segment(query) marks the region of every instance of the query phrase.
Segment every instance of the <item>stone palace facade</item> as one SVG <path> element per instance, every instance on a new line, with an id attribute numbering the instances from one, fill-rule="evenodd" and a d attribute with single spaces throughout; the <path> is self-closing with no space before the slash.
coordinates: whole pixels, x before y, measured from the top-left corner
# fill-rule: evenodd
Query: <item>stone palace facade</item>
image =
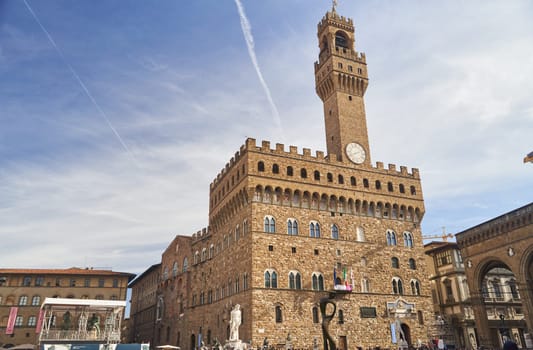
<path id="1" fill-rule="evenodd" d="M 235 304 L 241 305 L 242 321 L 239 331 L 240 339 L 257 347 L 267 338 L 270 345 L 283 347 L 289 340 L 294 348 L 311 348 L 315 340 L 322 346 L 322 336 L 319 300 L 333 290 L 342 291 L 330 329 L 339 349 L 349 349 L 374 347 L 391 348 L 428 340 L 428 324 L 433 318 L 431 296 L 420 226 L 425 211 L 419 170 L 391 164 L 384 166 L 382 162 L 372 163 L 367 130 L 364 97 L 368 82 L 366 56 L 356 51 L 353 20 L 340 16 L 335 9 L 327 12 L 318 25 L 319 56 L 315 66 L 316 90 L 324 105 L 327 153 L 278 144 L 248 138 L 210 185 L 209 226 L 191 236 L 179 235 L 169 245 L 162 257 L 156 316 L 156 344 L 172 344 L 191 349 L 203 342 L 207 345 L 228 340 L 230 313 Z"/>

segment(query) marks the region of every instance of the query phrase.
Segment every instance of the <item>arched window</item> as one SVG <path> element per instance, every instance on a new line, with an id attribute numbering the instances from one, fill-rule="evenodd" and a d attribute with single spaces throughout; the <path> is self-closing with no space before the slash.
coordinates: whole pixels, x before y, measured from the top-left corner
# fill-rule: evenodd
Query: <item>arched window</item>
<path id="1" fill-rule="evenodd" d="M 338 175 L 338 183 L 340 184 L 344 184 L 344 179 L 342 175 Z"/>
<path id="2" fill-rule="evenodd" d="M 156 320 L 161 320 L 164 314 L 164 300 L 162 296 L 160 297 L 159 297 L 156 308 Z"/>
<path id="3" fill-rule="evenodd" d="M 412 234 L 409 232 L 407 231 L 403 233 L 404 242 L 404 246 L 407 247 L 411 248 L 413 247 L 413 243 Z"/>
<path id="4" fill-rule="evenodd" d="M 273 164 L 272 169 L 272 173 L 277 174 L 279 173 L 279 168 L 278 164 Z"/>
<path id="5" fill-rule="evenodd" d="M 365 236 L 364 229 L 360 226 L 356 228 L 356 240 L 359 242 L 365 242 Z"/>
<path id="6" fill-rule="evenodd" d="M 331 227 L 331 238 L 337 240 L 339 239 L 339 230 L 337 225 L 335 224 L 334 223 Z"/>
<path id="7" fill-rule="evenodd" d="M 310 224 L 310 237 L 319 238 L 320 236 L 320 225 L 319 223 L 315 221 L 311 221 Z"/>
<path id="8" fill-rule="evenodd" d="M 520 295 L 519 295 L 517 287 L 516 282 L 515 280 L 510 280 L 508 283 L 510 291 L 511 291 L 511 295 L 513 299 L 520 299 Z"/>
<path id="9" fill-rule="evenodd" d="M 183 262 L 182 268 L 182 272 L 186 272 L 188 268 L 188 261 L 187 257 L 184 257 Z"/>
<path id="10" fill-rule="evenodd" d="M 214 244 L 211 244 L 209 248 L 209 259 L 212 259 L 214 255 L 214 249 L 215 251 Z"/>
<path id="11" fill-rule="evenodd" d="M 403 184 L 399 184 L 399 192 L 401 193 L 405 193 L 405 186 Z"/>
<path id="12" fill-rule="evenodd" d="M 317 272 L 314 272 L 312 275 L 312 288 L 313 290 L 322 291 L 324 290 L 324 279 L 322 274 Z"/>
<path id="13" fill-rule="evenodd" d="M 271 216 L 265 216 L 264 221 L 264 232 L 271 233 L 275 233 L 275 219 Z"/>
<path id="14" fill-rule="evenodd" d="M 314 323 L 319 323 L 319 316 L 318 307 L 314 306 L 312 309 L 313 324 Z"/>
<path id="15" fill-rule="evenodd" d="M 258 164 L 258 171 L 260 172 L 264 172 L 265 168 L 264 162 L 263 161 L 259 161 Z"/>
<path id="16" fill-rule="evenodd" d="M 196 251 L 194 255 L 194 263 L 195 265 L 199 263 L 200 257 L 199 251 Z M 167 276 L 166 273 L 166 267 L 165 270 L 165 276 Z M 166 277 L 165 278 L 166 280 Z"/>
<path id="17" fill-rule="evenodd" d="M 402 295 L 403 295 L 403 284 L 402 280 L 398 277 L 394 277 L 392 280 L 392 288 L 393 294 Z"/>
<path id="18" fill-rule="evenodd" d="M 396 257 L 392 257 L 391 260 L 391 264 L 392 268 L 397 268 L 395 269 L 399 268 L 399 259 Z"/>
<path id="19" fill-rule="evenodd" d="M 332 181 L 333 183 L 333 175 L 331 173 L 327 173 L 327 181 L 331 183 Z"/>
<path id="20" fill-rule="evenodd" d="M 343 32 L 339 30 L 335 34 L 335 46 L 338 47 L 347 49 L 349 48 L 349 44 L 347 35 Z"/>
<path id="21" fill-rule="evenodd" d="M 319 181 L 320 179 L 320 172 L 318 171 L 314 171 L 314 180 L 315 180 Z"/>
<path id="22" fill-rule="evenodd" d="M 18 327 L 19 327 L 23 326 L 23 316 L 18 315 L 20 316 L 16 316 L 15 322 L 15 326 Z"/>
<path id="23" fill-rule="evenodd" d="M 249 232 L 248 222 L 249 221 L 245 220 L 243 222 L 243 236 L 247 235 Z"/>
<path id="24" fill-rule="evenodd" d="M 174 262 L 173 267 L 172 273 L 173 277 L 177 277 L 176 276 L 178 273 L 178 263 L 176 262 Z"/>
<path id="25" fill-rule="evenodd" d="M 40 296 L 36 295 L 32 297 L 32 301 L 31 305 L 34 306 L 40 306 L 40 300 L 41 300 Z M 0 299 L 0 303 L 1 305 L 1 301 Z"/>
<path id="26" fill-rule="evenodd" d="M 376 180 L 375 183 L 375 188 L 378 190 L 382 189 L 381 188 L 381 182 L 378 180 Z"/>
<path id="27" fill-rule="evenodd" d="M 32 327 L 36 326 L 36 316 L 30 316 L 28 319 L 28 324 L 27 322 L 28 327 Z"/>
<path id="28" fill-rule="evenodd" d="M 415 186 L 410 186 L 410 189 L 411 195 L 416 195 L 416 190 Z"/>
<path id="29" fill-rule="evenodd" d="M 21 306 L 26 306 L 28 302 L 28 296 L 24 295 L 23 295 L 19 297 L 19 301 L 18 305 Z"/>
<path id="30" fill-rule="evenodd" d="M 361 292 L 366 293 L 368 293 L 370 291 L 369 284 L 369 280 L 367 278 L 363 278 L 361 281 Z"/>
<path id="31" fill-rule="evenodd" d="M 411 280 L 411 291 L 412 295 L 420 295 L 420 285 L 418 281 L 416 280 Z"/>
<path id="32" fill-rule="evenodd" d="M 298 235 L 298 224 L 296 220 L 297 219 L 288 219 L 287 222 L 287 233 L 290 235 Z"/>
<path id="33" fill-rule="evenodd" d="M 301 276 L 299 272 L 295 271 L 291 271 L 289 274 L 289 289 L 295 289 L 299 290 L 302 288 L 301 285 Z"/>
<path id="34" fill-rule="evenodd" d="M 266 270 L 264 274 L 265 280 L 265 288 L 277 288 L 277 274 L 275 270 L 269 269 L 270 270 Z"/>
<path id="35" fill-rule="evenodd" d="M 409 268 L 412 270 L 416 270 L 416 263 L 415 259 L 411 258 L 409 260 Z"/>
<path id="36" fill-rule="evenodd" d="M 287 176 L 293 176 L 293 168 L 292 166 L 288 166 L 287 169 Z"/>
<path id="37" fill-rule="evenodd" d="M 396 246 L 397 244 L 396 237 L 396 233 L 392 230 L 387 230 L 386 234 L 387 244 L 389 246 Z"/>
<path id="38" fill-rule="evenodd" d="M 363 179 L 363 184 L 364 188 L 369 188 L 369 183 L 368 179 L 364 178 L 366 179 Z"/>
<path id="39" fill-rule="evenodd" d="M 350 179 L 350 182 L 352 186 L 356 186 L 356 178 L 352 176 Z"/>
<path id="40" fill-rule="evenodd" d="M 275 317 L 276 323 L 281 323 L 283 322 L 282 311 L 281 306 L 277 305 L 275 308 Z"/>
<path id="41" fill-rule="evenodd" d="M 393 192 L 393 186 L 392 182 L 388 182 L 387 186 L 388 188 L 388 190 L 389 192 Z"/>
<path id="42" fill-rule="evenodd" d="M 307 178 L 307 172 L 305 168 L 302 168 L 300 172 L 301 179 L 302 178 Z"/>

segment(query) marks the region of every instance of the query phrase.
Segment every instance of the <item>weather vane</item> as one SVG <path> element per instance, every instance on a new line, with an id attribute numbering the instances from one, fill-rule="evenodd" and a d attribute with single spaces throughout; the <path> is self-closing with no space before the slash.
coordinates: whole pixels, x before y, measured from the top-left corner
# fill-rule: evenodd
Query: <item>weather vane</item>
<path id="1" fill-rule="evenodd" d="M 338 0 L 332 0 L 332 9 L 334 13 L 336 11 L 336 7 L 338 4 Z"/>

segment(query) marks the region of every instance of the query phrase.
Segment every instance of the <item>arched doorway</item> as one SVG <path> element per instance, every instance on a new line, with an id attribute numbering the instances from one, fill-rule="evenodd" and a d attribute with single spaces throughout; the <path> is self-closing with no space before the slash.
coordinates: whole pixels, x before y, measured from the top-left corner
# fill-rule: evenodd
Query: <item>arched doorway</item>
<path id="1" fill-rule="evenodd" d="M 412 344 L 410 331 L 410 327 L 407 324 L 403 323 L 401 324 L 400 341 L 404 340 L 407 344 L 410 347 Z"/>

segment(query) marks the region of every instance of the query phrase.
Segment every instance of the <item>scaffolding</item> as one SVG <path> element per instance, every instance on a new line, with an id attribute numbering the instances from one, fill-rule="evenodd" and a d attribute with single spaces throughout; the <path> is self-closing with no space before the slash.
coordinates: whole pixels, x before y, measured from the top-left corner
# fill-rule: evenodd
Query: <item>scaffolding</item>
<path id="1" fill-rule="evenodd" d="M 120 332 L 126 301 L 110 300 L 76 299 L 64 298 L 45 298 L 44 302 L 41 307 L 39 318 L 41 324 L 39 338 L 39 343 L 59 343 L 66 342 L 70 343 L 79 342 L 86 342 L 108 344 L 116 344 L 120 342 Z"/>

